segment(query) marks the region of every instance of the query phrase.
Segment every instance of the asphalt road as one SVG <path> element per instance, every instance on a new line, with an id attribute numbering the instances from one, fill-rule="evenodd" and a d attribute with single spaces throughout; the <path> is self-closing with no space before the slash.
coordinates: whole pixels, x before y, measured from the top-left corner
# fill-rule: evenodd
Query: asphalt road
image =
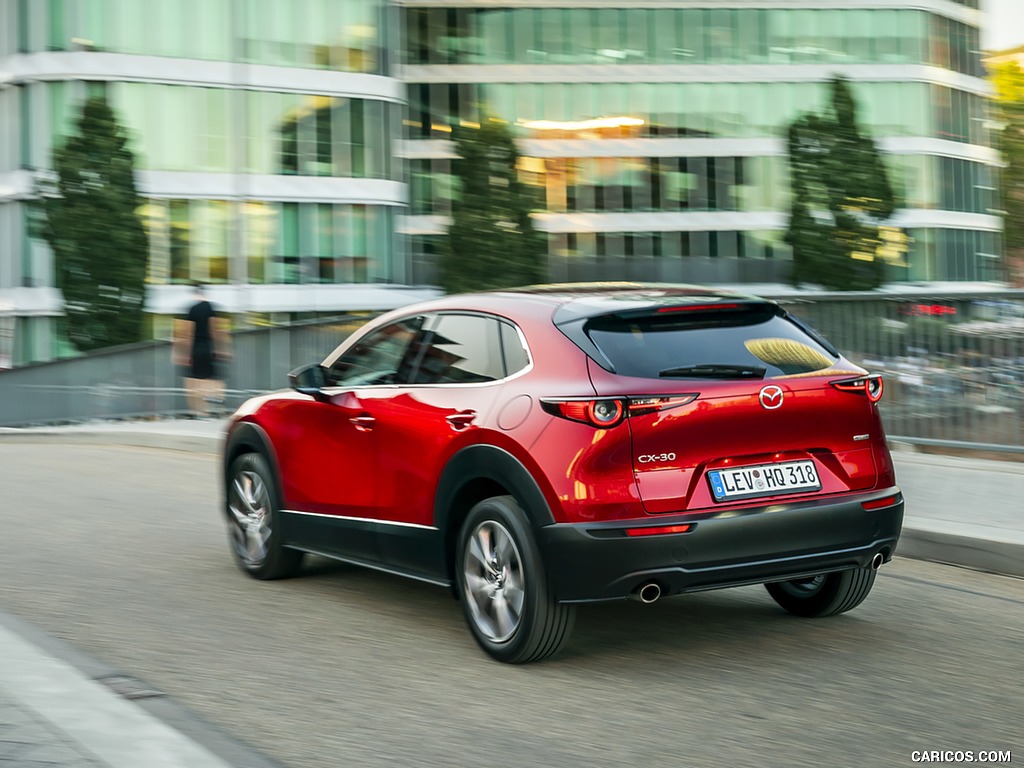
<path id="1" fill-rule="evenodd" d="M 466 631 L 459 607 L 443 589 L 322 561 L 312 562 L 303 578 L 271 583 L 253 582 L 232 565 L 219 512 L 216 456 L 201 454 L 114 447 L 0 443 L 0 607 L 165 692 L 230 733 L 293 768 L 376 766 L 478 766 L 519 768 L 575 766 L 910 766 L 912 750 L 1009 750 L 1024 761 L 1024 581 L 900 559 L 882 570 L 869 600 L 850 614 L 826 620 L 800 620 L 783 614 L 760 587 L 705 593 L 644 605 L 626 602 L 583 609 L 567 652 L 547 663 L 522 667 L 502 666 L 483 657 Z"/>

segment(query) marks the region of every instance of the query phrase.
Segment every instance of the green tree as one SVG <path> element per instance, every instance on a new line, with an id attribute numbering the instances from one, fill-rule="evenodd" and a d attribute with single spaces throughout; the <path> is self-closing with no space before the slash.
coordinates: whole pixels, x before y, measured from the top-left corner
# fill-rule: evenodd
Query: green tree
<path id="1" fill-rule="evenodd" d="M 57 286 L 64 296 L 66 329 L 70 342 L 82 352 L 142 339 L 148 240 L 136 211 L 142 202 L 134 183 L 134 156 L 128 148 L 125 133 L 105 98 L 91 98 L 84 103 L 75 133 L 52 154 L 56 179 L 47 177 L 39 183 L 45 217 L 41 233 L 54 252 Z"/>
<path id="2" fill-rule="evenodd" d="M 836 77 L 830 83 L 830 104 L 821 114 L 802 114 L 789 127 L 787 140 L 791 185 L 791 211 L 786 240 L 793 250 L 792 283 L 815 283 L 834 290 L 864 290 L 878 287 L 884 280 L 883 264 L 878 252 L 882 242 L 879 226 L 894 213 L 896 202 L 885 164 L 873 139 L 862 132 L 857 117 L 857 103 L 846 79 Z"/>
<path id="3" fill-rule="evenodd" d="M 1004 251 L 1006 255 L 1010 281 L 1015 285 L 1024 286 L 1024 70 L 1014 61 L 992 67 L 991 77 L 996 93 L 996 117 L 999 127 L 997 143 L 1004 165 L 1001 171 L 1000 192 L 1004 231 Z"/>
<path id="4" fill-rule="evenodd" d="M 454 130 L 455 147 L 458 157 L 452 164 L 457 183 L 457 193 L 452 205 L 452 222 L 442 247 L 441 258 L 441 284 L 450 293 L 509 287 L 539 282 L 543 277 L 544 241 L 534 228 L 530 216 L 533 205 L 532 197 L 517 176 L 518 152 L 510 130 L 504 123 L 488 120 L 479 127 L 459 127 Z"/>

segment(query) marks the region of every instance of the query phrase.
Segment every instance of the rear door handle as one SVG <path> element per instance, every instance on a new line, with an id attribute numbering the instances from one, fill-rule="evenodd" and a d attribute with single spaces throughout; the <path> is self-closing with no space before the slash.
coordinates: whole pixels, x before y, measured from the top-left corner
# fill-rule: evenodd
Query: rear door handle
<path id="1" fill-rule="evenodd" d="M 367 414 L 362 415 L 350 418 L 350 421 L 356 428 L 357 430 L 365 432 L 371 431 L 376 421 L 374 417 Z"/>
<path id="2" fill-rule="evenodd" d="M 477 414 L 475 410 L 466 410 L 446 416 L 446 420 L 455 430 L 461 430 L 470 426 L 476 418 Z"/>

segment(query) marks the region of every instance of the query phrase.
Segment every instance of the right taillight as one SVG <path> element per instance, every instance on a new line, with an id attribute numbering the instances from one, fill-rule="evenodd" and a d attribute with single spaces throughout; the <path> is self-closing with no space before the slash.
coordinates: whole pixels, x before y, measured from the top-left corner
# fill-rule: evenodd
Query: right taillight
<path id="1" fill-rule="evenodd" d="M 690 403 L 699 396 L 697 392 L 688 394 L 661 396 L 612 398 L 546 398 L 541 401 L 543 409 L 553 415 L 573 421 L 584 423 L 594 427 L 605 429 L 616 426 L 627 418 L 669 409 Z"/>
<path id="2" fill-rule="evenodd" d="M 878 374 L 871 374 L 871 375 L 831 382 L 832 386 L 842 391 L 847 391 L 866 394 L 870 402 L 875 403 L 881 399 L 884 389 L 884 385 L 882 376 Z"/>

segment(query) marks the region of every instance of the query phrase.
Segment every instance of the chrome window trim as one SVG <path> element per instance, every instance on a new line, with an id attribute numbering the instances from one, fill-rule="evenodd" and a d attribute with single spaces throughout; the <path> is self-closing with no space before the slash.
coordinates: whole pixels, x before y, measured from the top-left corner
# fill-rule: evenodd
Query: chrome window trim
<path id="1" fill-rule="evenodd" d="M 515 330 L 527 355 L 528 364 L 517 372 L 492 381 L 463 383 L 456 382 L 440 383 L 371 384 L 365 385 L 324 387 L 323 392 L 330 396 L 351 392 L 376 390 L 485 387 L 501 385 L 525 375 L 534 369 L 534 357 L 524 333 L 517 323 L 508 317 L 491 312 L 480 310 L 442 309 L 444 310 L 430 310 L 401 317 L 366 331 L 366 335 L 387 326 L 420 316 L 425 316 L 424 327 L 429 327 L 431 319 L 446 315 L 471 315 L 510 324 Z M 343 350 L 341 346 L 321 364 L 328 367 L 345 353 L 352 346 L 346 343 Z"/>

